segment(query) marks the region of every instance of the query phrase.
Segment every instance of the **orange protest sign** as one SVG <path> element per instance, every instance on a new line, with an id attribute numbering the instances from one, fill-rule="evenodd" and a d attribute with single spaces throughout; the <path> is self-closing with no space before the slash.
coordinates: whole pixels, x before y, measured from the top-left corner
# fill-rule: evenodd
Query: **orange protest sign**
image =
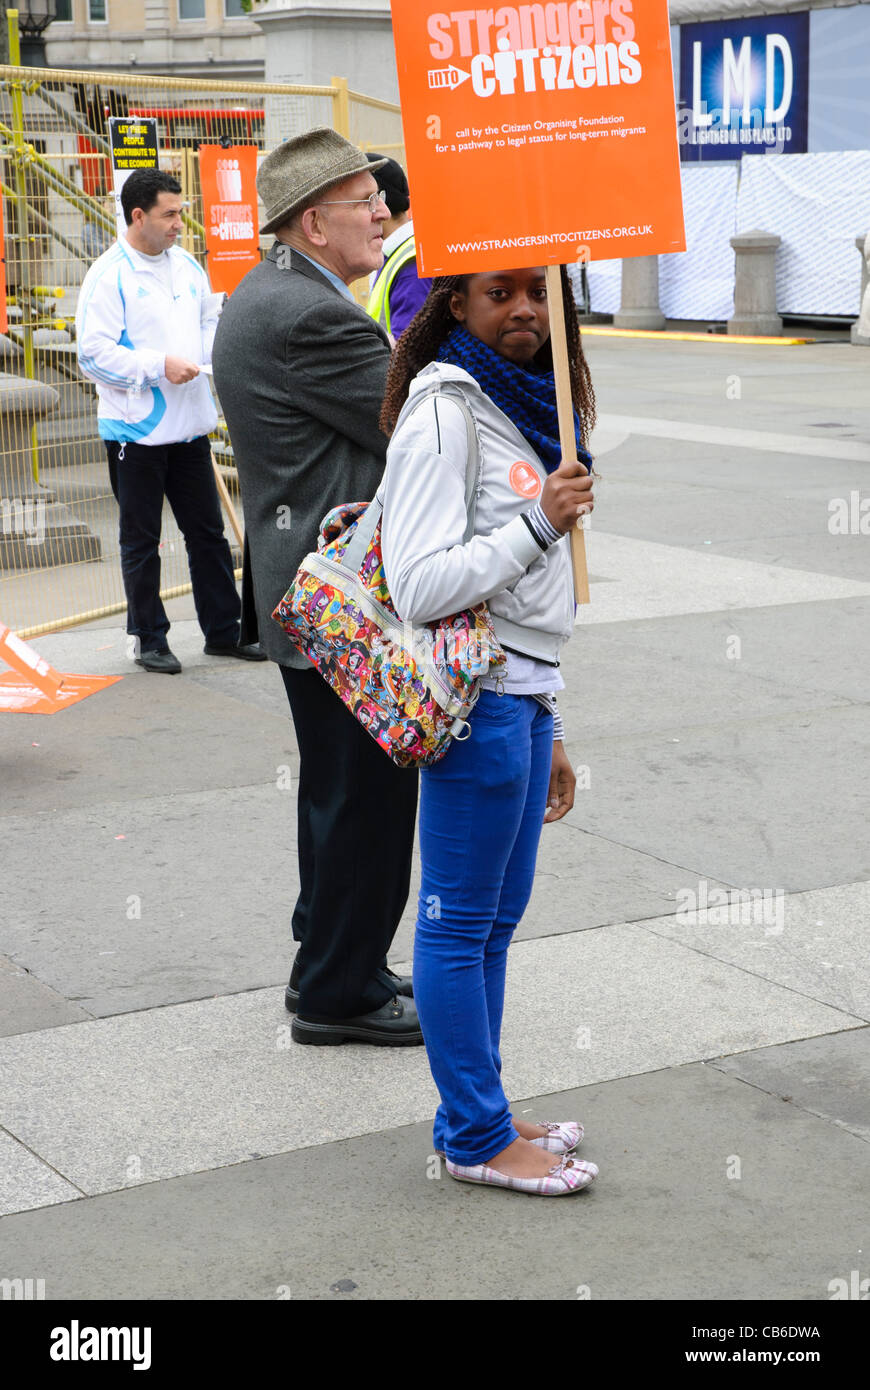
<path id="1" fill-rule="evenodd" d="M 438 11 L 431 0 L 391 0 L 406 150 L 420 274 L 432 276 L 542 264 L 651 255 L 685 250 L 679 156 L 667 0 L 597 0 Z"/>
<path id="2" fill-rule="evenodd" d="M 208 275 L 213 291 L 231 293 L 246 273 L 260 262 L 256 188 L 257 147 L 253 145 L 236 145 L 225 148 L 218 145 L 200 145 L 199 150 Z"/>

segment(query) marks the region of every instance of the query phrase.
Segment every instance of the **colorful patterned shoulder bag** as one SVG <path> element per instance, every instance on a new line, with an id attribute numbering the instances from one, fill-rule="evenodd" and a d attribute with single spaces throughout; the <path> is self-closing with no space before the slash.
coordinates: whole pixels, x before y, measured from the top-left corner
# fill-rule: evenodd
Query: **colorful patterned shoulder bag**
<path id="1" fill-rule="evenodd" d="M 306 555 L 291 585 L 272 615 L 356 718 L 397 766 L 431 766 L 445 755 L 453 740 L 463 739 L 471 732 L 467 720 L 478 697 L 481 677 L 503 671 L 507 660 L 496 636 L 486 602 L 418 629 L 398 618 L 387 588 L 381 548 L 382 504 L 377 496 L 371 503 L 348 503 L 334 509 L 322 520 L 317 550 Z M 474 420 L 461 389 L 442 385 L 405 404 L 400 421 L 427 398 L 445 392 L 458 402 L 466 420 L 468 451 L 466 482 L 466 544 L 473 536 L 481 457 Z"/>

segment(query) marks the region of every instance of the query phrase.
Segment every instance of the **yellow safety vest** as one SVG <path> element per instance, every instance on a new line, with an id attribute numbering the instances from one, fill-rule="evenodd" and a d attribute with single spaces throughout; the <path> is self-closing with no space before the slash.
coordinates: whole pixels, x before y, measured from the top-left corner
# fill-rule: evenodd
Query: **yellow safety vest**
<path id="1" fill-rule="evenodd" d="M 379 322 L 386 332 L 391 333 L 390 290 L 400 270 L 416 258 L 416 250 L 415 239 L 412 235 L 391 253 L 374 286 L 367 307 L 368 314 Z"/>

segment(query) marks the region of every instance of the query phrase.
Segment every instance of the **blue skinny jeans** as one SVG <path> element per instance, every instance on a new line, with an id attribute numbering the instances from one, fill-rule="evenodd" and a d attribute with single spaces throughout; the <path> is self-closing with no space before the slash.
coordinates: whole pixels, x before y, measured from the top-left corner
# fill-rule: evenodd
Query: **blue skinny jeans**
<path id="1" fill-rule="evenodd" d="M 442 1100 L 434 1121 L 433 1145 L 463 1166 L 485 1163 L 518 1138 L 501 1083 L 500 1035 L 504 1003 L 507 947 L 532 893 L 537 850 L 546 808 L 553 749 L 553 716 L 531 696 L 501 695 L 483 689 L 471 717 L 471 736 L 451 748 L 441 763 L 421 772 L 420 839 L 423 870 L 414 948 L 413 991 L 432 1073 Z"/>

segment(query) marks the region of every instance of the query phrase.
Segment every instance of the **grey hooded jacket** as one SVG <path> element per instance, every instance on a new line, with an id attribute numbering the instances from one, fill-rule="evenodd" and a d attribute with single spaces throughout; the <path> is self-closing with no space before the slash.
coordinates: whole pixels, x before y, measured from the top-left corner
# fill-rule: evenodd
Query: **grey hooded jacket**
<path id="1" fill-rule="evenodd" d="M 498 637 L 505 647 L 554 664 L 575 623 L 570 541 L 567 535 L 544 552 L 521 517 L 539 500 L 548 472 L 530 444 L 466 371 L 452 365 L 432 363 L 416 377 L 387 451 L 387 466 L 380 492 L 384 505 L 382 545 L 387 583 L 399 616 L 415 624 L 435 621 L 487 599 Z M 449 396 L 434 396 L 411 410 L 414 398 L 440 380 L 461 386 L 476 424 L 481 460 L 474 538 L 463 545 L 466 524 L 465 483 L 468 448 L 466 425 L 461 409 Z"/>

